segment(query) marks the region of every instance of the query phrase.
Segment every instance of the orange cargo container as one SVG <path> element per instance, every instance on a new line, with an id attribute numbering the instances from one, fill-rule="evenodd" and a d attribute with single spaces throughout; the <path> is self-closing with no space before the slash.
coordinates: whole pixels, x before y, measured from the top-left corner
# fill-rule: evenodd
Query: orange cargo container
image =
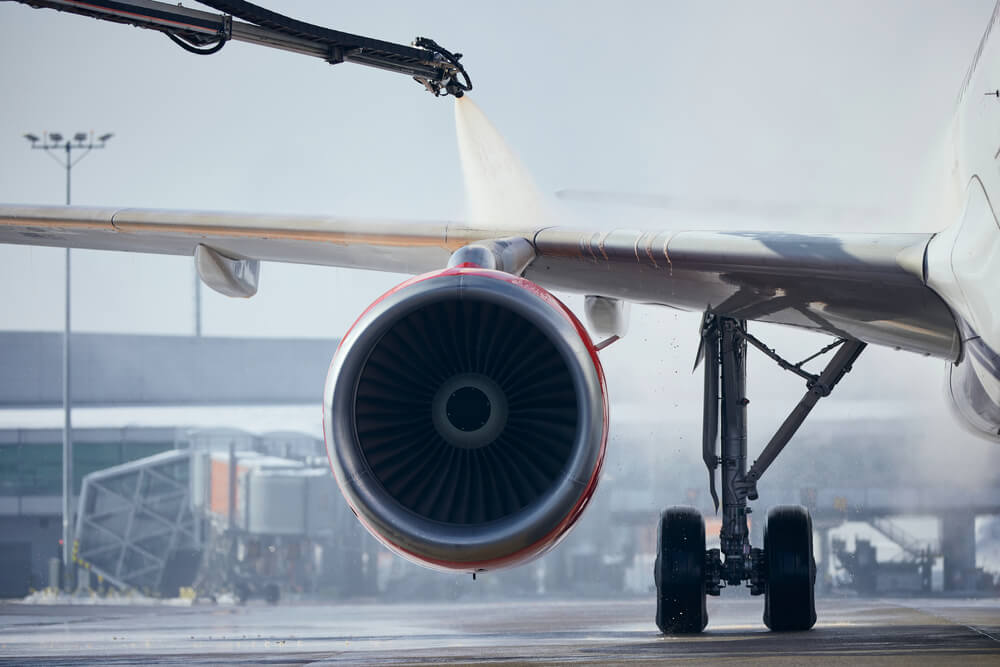
<path id="1" fill-rule="evenodd" d="M 213 458 L 211 462 L 210 487 L 210 499 L 209 508 L 211 512 L 223 516 L 228 516 L 229 508 L 229 462 L 228 458 L 220 460 Z M 240 496 L 240 486 L 237 482 L 235 509 L 235 515 L 239 517 L 242 500 Z M 248 467 L 241 465 L 237 462 L 236 466 L 237 480 L 248 471 Z"/>

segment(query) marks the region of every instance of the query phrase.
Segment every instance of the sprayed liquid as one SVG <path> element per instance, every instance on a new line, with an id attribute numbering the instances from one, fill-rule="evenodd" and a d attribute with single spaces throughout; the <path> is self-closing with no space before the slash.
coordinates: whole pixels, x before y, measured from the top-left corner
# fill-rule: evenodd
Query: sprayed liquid
<path id="1" fill-rule="evenodd" d="M 456 99 L 455 108 L 457 139 L 466 193 L 467 220 L 474 225 L 495 228 L 518 228 L 550 225 L 554 223 L 554 215 L 525 168 L 498 131 L 476 104 L 466 96 Z"/>

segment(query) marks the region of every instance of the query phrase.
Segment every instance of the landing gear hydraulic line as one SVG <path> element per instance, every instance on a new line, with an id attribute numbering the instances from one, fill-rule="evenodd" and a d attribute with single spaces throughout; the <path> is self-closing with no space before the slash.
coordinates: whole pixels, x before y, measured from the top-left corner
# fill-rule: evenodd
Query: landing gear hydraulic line
<path id="1" fill-rule="evenodd" d="M 752 595 L 765 595 L 764 623 L 772 630 L 808 630 L 816 621 L 813 586 L 816 573 L 812 549 L 812 523 L 806 508 L 798 506 L 773 507 L 765 524 L 763 549 L 750 545 L 747 501 L 758 499 L 757 483 L 821 398 L 829 395 L 867 345 L 859 341 L 842 339 L 796 365 L 786 361 L 748 332 L 745 321 L 707 313 L 703 317 L 698 361 L 704 360 L 703 458 L 709 473 L 710 492 L 718 512 L 717 470 L 721 467 L 721 515 L 720 548 L 705 551 L 704 521 L 692 508 L 669 508 L 661 514 L 654 576 L 657 587 L 657 624 L 664 633 L 700 632 L 708 622 L 704 595 L 720 595 L 722 587 L 748 584 Z M 808 390 L 748 470 L 747 465 L 747 426 L 746 359 L 748 343 L 776 361 L 781 367 L 806 379 Z M 821 374 L 813 375 L 802 368 L 806 362 L 839 347 Z"/>

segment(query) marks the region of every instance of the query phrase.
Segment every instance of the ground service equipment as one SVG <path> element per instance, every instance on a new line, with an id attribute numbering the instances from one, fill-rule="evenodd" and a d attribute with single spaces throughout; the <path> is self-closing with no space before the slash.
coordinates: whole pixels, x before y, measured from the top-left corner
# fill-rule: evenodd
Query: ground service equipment
<path id="1" fill-rule="evenodd" d="M 221 15 L 150 0 L 16 0 L 36 8 L 49 8 L 159 31 L 186 50 L 196 54 L 207 55 L 219 52 L 228 40 L 237 40 L 322 58 L 331 64 L 349 62 L 410 75 L 436 96 L 452 95 L 460 97 L 473 86 L 460 60 L 463 54 L 450 52 L 429 38 L 417 37 L 411 47 L 337 31 L 293 19 L 242 0 L 200 0 L 201 4 L 225 13 Z"/>

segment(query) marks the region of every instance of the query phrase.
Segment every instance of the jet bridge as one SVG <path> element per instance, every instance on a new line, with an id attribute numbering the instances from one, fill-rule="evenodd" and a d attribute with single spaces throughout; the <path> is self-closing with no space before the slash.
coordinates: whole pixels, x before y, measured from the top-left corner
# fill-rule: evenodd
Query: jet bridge
<path id="1" fill-rule="evenodd" d="M 241 600 L 256 594 L 276 602 L 283 587 L 314 588 L 322 575 L 337 581 L 341 570 L 350 573 L 350 565 L 332 565 L 347 556 L 352 547 L 340 532 L 350 517 L 337 492 L 335 482 L 319 452 L 321 442 L 292 433 L 274 434 L 273 443 L 259 445 L 297 458 L 287 458 L 237 446 L 239 432 L 208 432 L 192 435 L 189 447 L 162 453 L 91 473 L 84 477 L 75 527 L 74 562 L 121 590 L 135 590 L 148 595 L 176 596 L 180 588 L 190 586 L 209 598 L 230 591 Z M 330 572 L 315 572 L 317 554 L 322 554 Z M 217 445 L 227 440 L 228 452 Z"/>
<path id="2" fill-rule="evenodd" d="M 189 569 L 198 562 L 201 545 L 201 529 L 191 506 L 190 464 L 191 450 L 174 450 L 89 474 L 84 478 L 75 533 L 74 561 L 87 570 L 91 570 L 121 589 L 156 591 L 169 584 L 172 571 Z"/>

